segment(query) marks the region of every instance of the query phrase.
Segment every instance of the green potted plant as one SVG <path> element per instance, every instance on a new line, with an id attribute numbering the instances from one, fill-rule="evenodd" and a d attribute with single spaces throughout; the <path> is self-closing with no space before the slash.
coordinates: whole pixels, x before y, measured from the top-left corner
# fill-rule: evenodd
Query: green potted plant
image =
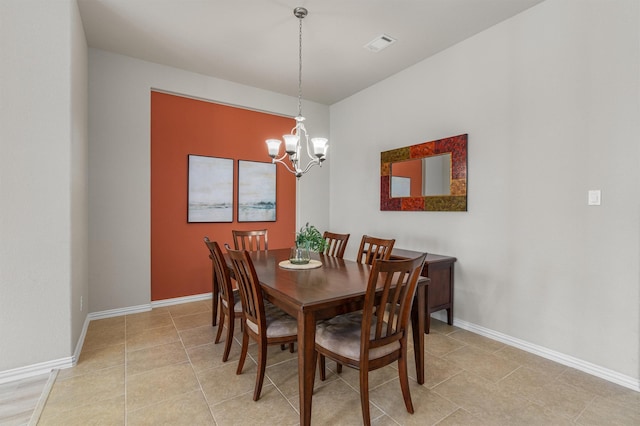
<path id="1" fill-rule="evenodd" d="M 321 252 L 325 250 L 326 242 L 322 234 L 315 226 L 311 225 L 307 222 L 305 226 L 301 228 L 299 232 L 296 233 L 296 247 L 292 248 L 292 254 L 291 252 L 290 262 L 294 264 L 308 264 L 310 259 L 309 251 Z"/>
<path id="2" fill-rule="evenodd" d="M 297 232 L 296 237 L 296 243 L 297 247 L 306 248 L 312 251 L 317 252 L 321 252 L 325 250 L 326 242 L 322 234 L 315 226 L 311 225 L 307 222 L 305 226 L 301 228 L 299 232 Z"/>

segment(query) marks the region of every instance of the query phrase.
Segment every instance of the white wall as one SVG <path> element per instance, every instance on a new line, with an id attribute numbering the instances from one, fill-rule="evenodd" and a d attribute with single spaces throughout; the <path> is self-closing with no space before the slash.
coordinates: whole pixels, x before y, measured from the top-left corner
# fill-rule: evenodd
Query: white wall
<path id="1" fill-rule="evenodd" d="M 150 304 L 150 90 L 155 89 L 247 108 L 292 116 L 297 113 L 297 99 L 290 97 L 95 49 L 89 49 L 89 210 L 90 234 L 89 239 L 90 313 Z M 328 223 L 328 208 L 329 168 L 325 166 L 300 179 L 298 205 L 302 221 L 310 220 L 319 227 Z M 308 130 L 314 135 L 329 134 L 329 107 L 305 102 L 302 108 L 308 122 Z M 265 162 L 269 158 L 265 146 Z"/>
<path id="2" fill-rule="evenodd" d="M 17 0 L 0 1 L 0 204 L 0 367 L 0 372 L 58 359 L 70 359 L 86 315 L 71 309 L 72 298 L 87 291 L 86 261 L 72 259 L 72 253 L 86 252 L 86 207 L 86 198 L 81 189 L 86 178 L 81 158 L 86 146 L 86 101 L 86 49 L 76 1 L 28 2 Z"/>
<path id="3" fill-rule="evenodd" d="M 640 4 L 635 0 L 547 0 L 523 13 L 406 70 L 335 105 L 330 108 L 332 149 L 330 224 L 338 232 L 351 232 L 354 244 L 350 244 L 346 256 L 353 259 L 361 234 L 396 238 L 398 247 L 456 256 L 455 318 L 634 378 L 638 387 L 639 370 L 640 240 L 640 95 Z M 468 132 L 468 212 L 379 212 L 379 152 Z M 587 206 L 587 190 L 602 189 L 602 206 Z"/>

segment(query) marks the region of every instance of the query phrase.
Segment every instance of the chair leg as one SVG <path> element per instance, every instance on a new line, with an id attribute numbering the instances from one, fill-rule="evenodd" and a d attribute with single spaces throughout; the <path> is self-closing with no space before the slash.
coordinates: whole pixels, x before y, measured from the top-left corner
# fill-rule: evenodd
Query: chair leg
<path id="1" fill-rule="evenodd" d="M 218 322 L 218 328 L 216 336 L 214 343 L 219 343 L 223 328 L 224 328 L 226 315 L 223 314 L 222 310 L 220 310 L 220 314 Z"/>
<path id="2" fill-rule="evenodd" d="M 319 354 L 318 361 L 321 381 L 325 381 L 326 379 L 326 360 L 324 355 L 323 354 Z"/>
<path id="3" fill-rule="evenodd" d="M 290 343 L 289 346 L 289 351 L 290 353 L 294 353 L 294 343 Z"/>
<path id="4" fill-rule="evenodd" d="M 343 367 L 341 363 L 336 362 L 337 366 L 337 373 L 340 374 L 342 373 L 342 367 Z"/>
<path id="5" fill-rule="evenodd" d="M 256 383 L 254 391 L 253 400 L 258 401 L 260 397 L 261 391 L 263 384 L 266 366 L 266 362 L 267 348 L 266 341 L 262 341 L 258 342 L 258 370 L 256 378 Z"/>
<path id="6" fill-rule="evenodd" d="M 246 331 L 243 334 L 243 336 L 242 347 L 238 365 L 236 372 L 236 374 L 241 374 L 247 353 L 248 349 L 248 345 L 249 337 Z"/>
<path id="7" fill-rule="evenodd" d="M 361 364 L 360 375 L 360 391 L 361 405 L 363 417 L 363 424 L 366 426 L 370 426 L 371 422 L 370 418 L 369 403 L 368 375 L 368 371 Z"/>
<path id="8" fill-rule="evenodd" d="M 220 319 L 221 311 L 221 306 L 219 303 L 220 298 L 219 295 L 216 301 L 212 300 L 212 326 L 215 326 L 216 320 L 215 315 L 214 317 L 213 311 L 214 311 L 218 313 L 218 317 Z M 220 320 L 218 318 L 218 324 Z"/>
<path id="9" fill-rule="evenodd" d="M 408 413 L 413 414 L 414 410 L 412 403 L 408 379 L 407 360 L 406 356 L 402 356 L 398 361 L 398 371 L 401 388 L 406 408 Z"/>
<path id="10" fill-rule="evenodd" d="M 228 320 L 229 324 L 227 328 L 227 332 L 225 344 L 225 347 L 222 359 L 223 362 L 227 362 L 233 338 L 235 322 L 235 318 L 230 317 L 229 315 Z"/>

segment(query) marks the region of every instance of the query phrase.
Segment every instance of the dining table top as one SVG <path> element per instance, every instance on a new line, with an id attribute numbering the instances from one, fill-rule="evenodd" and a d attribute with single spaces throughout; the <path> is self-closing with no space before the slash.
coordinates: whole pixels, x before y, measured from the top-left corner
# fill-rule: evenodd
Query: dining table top
<path id="1" fill-rule="evenodd" d="M 286 297 L 291 304 L 295 306 L 296 310 L 316 310 L 325 309 L 331 306 L 347 303 L 349 299 L 358 300 L 362 298 L 366 292 L 369 275 L 371 267 L 353 261 L 335 258 L 316 253 L 311 253 L 311 258 L 322 263 L 320 267 L 309 269 L 290 269 L 280 266 L 280 262 L 287 261 L 290 253 L 290 249 L 277 249 L 265 251 L 250 252 L 252 259 L 263 290 L 267 295 L 276 293 L 280 296 Z"/>

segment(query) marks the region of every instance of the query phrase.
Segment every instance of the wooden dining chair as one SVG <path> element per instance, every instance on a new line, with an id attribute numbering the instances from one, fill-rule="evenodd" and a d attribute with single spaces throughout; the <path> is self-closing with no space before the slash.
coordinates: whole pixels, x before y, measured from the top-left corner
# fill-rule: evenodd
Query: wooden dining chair
<path id="1" fill-rule="evenodd" d="M 390 258 L 393 247 L 395 243 L 395 239 L 385 239 L 364 235 L 363 235 L 357 256 L 356 262 L 364 264 L 372 265 L 374 259 L 388 260 Z"/>
<path id="2" fill-rule="evenodd" d="M 235 250 L 260 251 L 263 250 L 268 250 L 268 233 L 266 228 L 261 230 L 252 230 L 246 231 L 236 230 L 232 230 Z"/>
<path id="3" fill-rule="evenodd" d="M 356 260 L 358 263 L 371 265 L 375 259 L 381 259 L 385 260 L 389 259 L 393 247 L 396 239 L 385 239 L 363 235 L 358 252 Z M 337 362 L 337 372 L 342 373 L 342 365 Z"/>
<path id="4" fill-rule="evenodd" d="M 225 347 L 222 359 L 223 363 L 227 361 L 233 339 L 235 320 L 237 318 L 242 318 L 243 310 L 238 291 L 234 291 L 230 273 L 218 243 L 210 241 L 208 237 L 203 238 L 210 252 L 210 257 L 213 262 L 213 270 L 218 284 L 220 304 L 218 328 L 215 343 L 219 343 L 223 328 L 226 326 L 227 330 L 225 342 Z"/>
<path id="5" fill-rule="evenodd" d="M 229 257 L 232 263 L 235 277 L 238 283 L 244 315 L 244 322 L 242 348 L 236 374 L 241 374 L 246 357 L 250 338 L 257 342 L 258 350 L 258 368 L 253 398 L 254 402 L 259 400 L 265 374 L 267 350 L 267 345 L 293 345 L 297 340 L 297 320 L 271 303 L 265 302 L 256 272 L 248 251 L 244 250 L 228 250 Z"/>
<path id="6" fill-rule="evenodd" d="M 417 285 L 426 257 L 426 252 L 417 258 L 402 260 L 374 260 L 368 281 L 363 310 L 338 316 L 318 323 L 316 331 L 315 348 L 319 358 L 321 380 L 326 379 L 325 358 L 329 357 L 341 365 L 345 365 L 359 370 L 361 405 L 364 425 L 370 425 L 368 378 L 368 372 L 383 367 L 395 361 L 398 361 L 398 375 L 406 409 L 410 414 L 414 413 L 409 387 L 407 363 L 407 329 Z"/>
<path id="7" fill-rule="evenodd" d="M 325 255 L 342 259 L 345 251 L 350 234 L 341 234 L 325 231 L 323 236 L 327 244 L 324 253 Z"/>

